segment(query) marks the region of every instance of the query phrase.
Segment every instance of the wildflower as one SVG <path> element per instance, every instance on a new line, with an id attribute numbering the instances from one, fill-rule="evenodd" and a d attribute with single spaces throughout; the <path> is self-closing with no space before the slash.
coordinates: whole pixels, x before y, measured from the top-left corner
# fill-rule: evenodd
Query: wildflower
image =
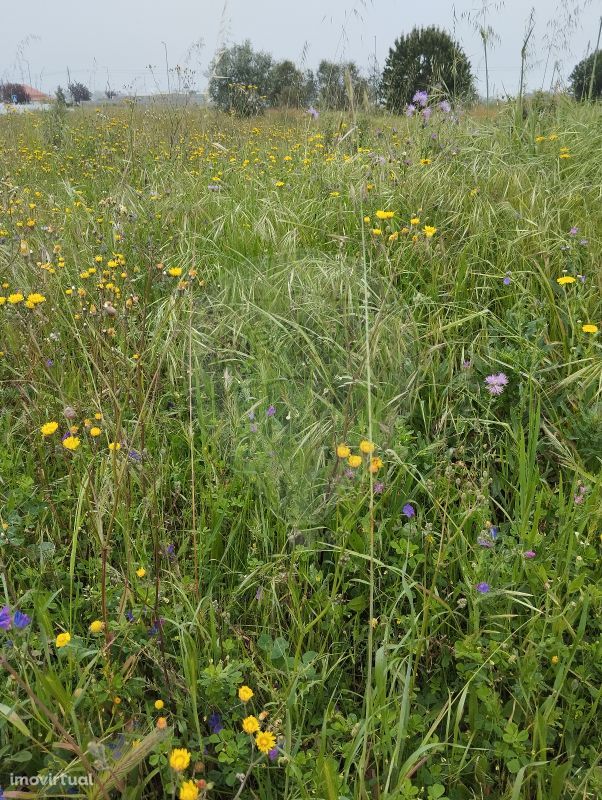
<path id="1" fill-rule="evenodd" d="M 267 732 L 259 732 L 255 739 L 255 743 L 258 749 L 264 754 L 268 754 L 271 749 L 275 747 L 276 741 L 275 737 L 272 732 L 265 731 Z"/>
<path id="2" fill-rule="evenodd" d="M 421 90 L 417 90 L 412 99 L 412 102 L 417 104 L 422 107 L 426 107 L 428 100 L 428 92 Z"/>
<path id="3" fill-rule="evenodd" d="M 431 238 L 436 233 L 437 229 L 436 227 L 432 226 L 425 225 L 423 228 L 423 232 L 427 238 Z"/>
<path id="4" fill-rule="evenodd" d="M 11 618 L 10 609 L 8 606 L 4 606 L 0 611 L 0 629 L 9 630 L 11 626 Z"/>
<path id="5" fill-rule="evenodd" d="M 14 611 L 13 621 L 14 627 L 18 629 L 23 629 L 29 625 L 32 619 L 26 614 L 18 610 Z"/>
<path id="6" fill-rule="evenodd" d="M 190 765 L 190 752 L 184 748 L 176 748 L 171 751 L 169 758 L 169 764 L 172 769 L 177 772 L 185 770 Z"/>
<path id="7" fill-rule="evenodd" d="M 267 754 L 270 761 L 274 761 L 277 759 L 278 755 L 278 749 L 277 747 L 273 747 Z"/>
<path id="8" fill-rule="evenodd" d="M 413 225 L 418 225 L 420 222 L 420 218 L 418 217 L 412 217 L 410 220 L 410 224 Z"/>
<path id="9" fill-rule="evenodd" d="M 363 219 L 364 223 L 369 223 L 371 222 L 371 218 L 368 216 L 363 216 L 365 217 Z"/>
<path id="10" fill-rule="evenodd" d="M 357 468 L 362 464 L 362 460 L 361 456 L 357 455 L 350 455 L 347 460 L 347 462 L 351 468 Z"/>
<path id="11" fill-rule="evenodd" d="M 99 634 L 104 630 L 105 626 L 104 622 L 100 620 L 95 620 L 89 624 L 89 631 L 93 634 Z"/>
<path id="12" fill-rule="evenodd" d="M 119 696 L 115 696 L 113 699 L 113 704 L 116 705 L 120 705 L 122 701 L 120 697 Z"/>
<path id="13" fill-rule="evenodd" d="M 165 717 L 161 716 L 159 718 L 158 716 L 156 723 L 156 727 L 160 730 L 164 730 L 167 726 L 167 720 Z"/>
<path id="14" fill-rule="evenodd" d="M 168 270 L 168 274 L 173 277 L 180 277 L 182 274 L 182 268 L 178 267 L 173 267 L 169 269 Z"/>
<path id="15" fill-rule="evenodd" d="M 251 715 L 243 719 L 242 726 L 244 731 L 249 734 L 253 734 L 259 731 L 259 722 L 256 717 Z"/>
<path id="16" fill-rule="evenodd" d="M 486 376 L 485 381 L 489 393 L 493 395 L 501 395 L 503 392 L 505 387 L 508 383 L 508 377 L 503 373 L 499 373 Z"/>
<path id="17" fill-rule="evenodd" d="M 383 465 L 383 460 L 379 457 L 373 457 L 370 462 L 369 471 L 371 473 L 376 473 Z"/>
<path id="18" fill-rule="evenodd" d="M 551 661 L 552 665 L 554 665 L 558 664 L 559 660 L 559 658 L 557 655 L 553 655 L 555 656 L 552 656 Z"/>
<path id="19" fill-rule="evenodd" d="M 432 114 L 432 108 L 428 107 L 425 107 L 422 112 L 422 116 L 425 122 L 428 122 Z M 430 163 L 430 159 L 427 160 L 429 164 Z"/>
<path id="20" fill-rule="evenodd" d="M 9 303 L 14 305 L 19 303 L 23 301 L 24 297 L 22 293 L 18 292 L 16 293 L 10 294 L 8 297 L 8 301 Z"/>
<path id="21" fill-rule="evenodd" d="M 240 700 L 244 703 L 248 702 L 254 695 L 253 691 L 249 686 L 244 685 L 239 688 L 238 692 L 238 696 Z"/>
<path id="22" fill-rule="evenodd" d="M 490 590 L 490 586 L 489 584 L 485 582 L 481 582 L 476 585 L 476 588 L 479 593 L 484 594 L 488 593 Z"/>
<path id="23" fill-rule="evenodd" d="M 380 482 L 376 482 L 373 488 L 374 494 L 382 494 L 382 493 L 384 489 L 384 483 Z"/>
<path id="24" fill-rule="evenodd" d="M 339 444 L 336 449 L 337 456 L 340 458 L 346 458 L 350 455 L 351 451 L 349 447 L 344 444 Z"/>
<path id="25" fill-rule="evenodd" d="M 524 558 L 529 559 L 535 558 L 537 556 L 536 555 L 535 551 L 529 550 L 523 553 Z"/>
<path id="26" fill-rule="evenodd" d="M 101 435 L 101 428 L 95 426 L 91 428 L 89 432 L 92 437 L 97 437 Z"/>
<path id="27" fill-rule="evenodd" d="M 146 572 L 145 568 L 141 567 L 136 570 L 136 575 L 140 578 L 141 578 L 145 577 L 146 573 Z"/>
<path id="28" fill-rule="evenodd" d="M 224 728 L 220 715 L 216 712 L 213 712 L 208 718 L 210 732 L 213 734 L 217 734 L 221 732 Z"/>
<path id="29" fill-rule="evenodd" d="M 510 285 L 511 282 L 510 273 L 507 273 L 505 277 L 503 279 L 503 284 L 507 286 Z"/>
<path id="30" fill-rule="evenodd" d="M 378 210 L 376 212 L 376 217 L 381 220 L 387 220 L 393 218 L 396 212 L 392 211 Z"/>
<path id="31" fill-rule="evenodd" d="M 76 450 L 80 445 L 80 439 L 75 436 L 70 435 L 62 440 L 63 447 L 71 451 Z"/>
<path id="32" fill-rule="evenodd" d="M 267 410 L 266 412 L 266 416 L 268 417 L 272 417 L 276 414 L 276 410 L 274 405 L 270 405 Z"/>
<path id="33" fill-rule="evenodd" d="M 71 636 L 69 632 L 64 632 L 57 635 L 55 644 L 57 648 L 61 648 L 67 645 L 71 640 Z"/>
<path id="34" fill-rule="evenodd" d="M 109 442 L 108 447 L 109 451 L 117 451 L 121 449 L 121 444 L 118 442 Z"/>
<path id="35" fill-rule="evenodd" d="M 561 276 L 556 279 L 556 282 L 560 285 L 565 285 L 574 283 L 576 280 L 576 278 L 572 276 Z"/>
<path id="36" fill-rule="evenodd" d="M 450 103 L 446 100 L 444 100 L 439 103 L 439 108 L 442 112 L 447 114 L 451 111 L 451 107 Z"/>
<path id="37" fill-rule="evenodd" d="M 154 703 L 154 708 L 157 710 L 162 710 L 164 707 L 164 701 L 160 699 L 157 699 Z"/>
<path id="38" fill-rule="evenodd" d="M 415 516 L 415 510 L 411 504 L 408 503 L 403 506 L 402 510 L 402 514 L 408 518 L 409 519 Z"/>
<path id="39" fill-rule="evenodd" d="M 41 426 L 40 430 L 43 436 L 49 436 L 56 432 L 59 427 L 57 421 L 50 421 Z"/>
<path id="40" fill-rule="evenodd" d="M 370 441 L 366 440 L 361 440 L 359 447 L 362 453 L 369 454 L 373 452 L 375 448 L 375 444 Z"/>
<path id="41" fill-rule="evenodd" d="M 570 228 L 569 233 L 572 236 L 576 236 L 579 230 L 580 229 L 576 226 L 574 226 Z"/>
<path id="42" fill-rule="evenodd" d="M 405 112 L 407 117 L 412 117 L 416 111 L 416 106 L 413 104 L 408 104 L 406 108 L 406 112 Z"/>
<path id="43" fill-rule="evenodd" d="M 189 780 L 182 783 L 180 787 L 179 796 L 179 800 L 197 800 L 199 796 L 199 790 L 196 785 L 194 781 Z"/>
<path id="44" fill-rule="evenodd" d="M 382 229 L 378 228 L 373 228 L 372 227 L 371 232 L 374 236 L 378 236 L 382 235 Z"/>
<path id="45" fill-rule="evenodd" d="M 598 331 L 598 326 L 594 324 L 589 323 L 587 324 L 582 325 L 582 331 L 585 333 L 592 334 L 596 334 Z"/>
<path id="46" fill-rule="evenodd" d="M 423 165 L 423 166 L 431 164 L 431 159 L 427 158 L 421 158 L 420 161 L 421 165 Z"/>
<path id="47" fill-rule="evenodd" d="M 311 119 L 317 120 L 319 116 L 319 112 L 312 106 L 310 106 L 310 107 L 307 111 L 307 113 L 313 118 Z"/>

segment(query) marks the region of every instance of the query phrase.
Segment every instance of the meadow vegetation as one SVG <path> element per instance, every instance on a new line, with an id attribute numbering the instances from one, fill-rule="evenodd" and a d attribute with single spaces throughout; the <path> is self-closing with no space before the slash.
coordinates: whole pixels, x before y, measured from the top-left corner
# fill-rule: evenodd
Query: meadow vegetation
<path id="1" fill-rule="evenodd" d="M 271 113 L 259 119 L 237 120 L 203 109 L 130 107 L 4 116 L 0 122 L 0 782 L 6 797 L 20 796 L 11 776 L 93 775 L 93 785 L 71 788 L 84 797 L 295 800 L 477 800 L 595 800 L 602 796 L 601 488 L 602 418 L 601 302 L 602 136 L 599 106 L 565 101 L 521 117 L 510 104 L 485 114 L 464 113 L 426 97 L 431 116 Z"/>

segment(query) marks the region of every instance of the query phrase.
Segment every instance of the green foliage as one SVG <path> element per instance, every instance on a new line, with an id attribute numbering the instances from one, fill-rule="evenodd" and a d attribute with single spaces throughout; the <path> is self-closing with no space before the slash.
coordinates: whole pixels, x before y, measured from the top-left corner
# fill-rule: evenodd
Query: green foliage
<path id="1" fill-rule="evenodd" d="M 316 83 L 319 104 L 322 108 L 330 110 L 348 110 L 363 104 L 369 93 L 369 88 L 367 80 L 361 76 L 359 69 L 354 62 L 339 63 L 322 60 L 319 65 L 316 75 Z"/>
<path id="2" fill-rule="evenodd" d="M 591 99 L 598 99 L 602 98 L 602 51 L 594 51 L 587 57 L 581 60 L 574 68 L 569 77 L 572 95 L 578 100 L 588 100 L 591 84 L 592 88 Z"/>
<path id="3" fill-rule="evenodd" d="M 211 65 L 211 75 L 209 83 L 209 95 L 219 110 L 233 112 L 241 116 L 250 116 L 261 112 L 265 106 L 265 101 L 269 87 L 269 76 L 273 61 L 272 56 L 264 52 L 254 51 L 248 39 L 243 44 L 231 46 L 219 54 Z"/>
<path id="4" fill-rule="evenodd" d="M 82 82 L 75 82 L 68 85 L 68 90 L 74 104 L 78 105 L 82 102 L 89 101 L 91 98 L 91 93 L 88 87 L 86 87 Z"/>
<path id="5" fill-rule="evenodd" d="M 22 84 L 6 82 L 0 84 L 0 102 L 11 104 L 13 103 L 20 104 L 26 104 L 30 102 L 30 98 L 25 88 Z"/>
<path id="6" fill-rule="evenodd" d="M 416 91 L 436 91 L 440 96 L 453 100 L 471 100 L 474 96 L 474 81 L 469 60 L 460 46 L 444 31 L 434 26 L 424 28 L 414 28 L 409 34 L 399 37 L 389 52 L 383 73 L 383 92 L 387 108 L 399 112 L 410 102 Z"/>

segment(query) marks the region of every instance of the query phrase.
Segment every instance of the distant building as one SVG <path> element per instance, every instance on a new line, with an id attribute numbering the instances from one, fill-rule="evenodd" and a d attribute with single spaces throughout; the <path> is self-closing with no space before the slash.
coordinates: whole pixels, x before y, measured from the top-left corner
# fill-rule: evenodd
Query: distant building
<path id="1" fill-rule="evenodd" d="M 48 103 L 52 98 L 48 95 L 35 88 L 25 84 L 22 84 L 23 88 L 29 97 L 31 102 L 40 103 Z"/>

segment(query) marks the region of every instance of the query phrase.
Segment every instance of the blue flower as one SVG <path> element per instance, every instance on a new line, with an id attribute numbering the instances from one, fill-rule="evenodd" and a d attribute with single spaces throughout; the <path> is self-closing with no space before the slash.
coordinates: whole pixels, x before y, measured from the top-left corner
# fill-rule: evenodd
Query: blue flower
<path id="1" fill-rule="evenodd" d="M 213 734 L 217 734 L 224 729 L 220 715 L 216 712 L 212 712 L 208 719 L 210 732 Z"/>
<path id="2" fill-rule="evenodd" d="M 402 511 L 402 512 L 407 518 L 411 518 L 415 516 L 415 510 L 411 504 L 408 503 L 403 506 Z"/>
<path id="3" fill-rule="evenodd" d="M 11 618 L 10 609 L 8 606 L 4 606 L 0 611 L 0 629 L 9 630 L 11 626 Z"/>
<path id="4" fill-rule="evenodd" d="M 22 629 L 28 626 L 31 622 L 31 618 L 26 614 L 18 610 L 15 610 L 13 618 L 13 623 L 16 629 Z"/>
<path id="5" fill-rule="evenodd" d="M 485 594 L 489 592 L 491 588 L 489 584 L 485 582 L 482 582 L 476 585 L 476 587 L 477 591 L 482 594 Z"/>

